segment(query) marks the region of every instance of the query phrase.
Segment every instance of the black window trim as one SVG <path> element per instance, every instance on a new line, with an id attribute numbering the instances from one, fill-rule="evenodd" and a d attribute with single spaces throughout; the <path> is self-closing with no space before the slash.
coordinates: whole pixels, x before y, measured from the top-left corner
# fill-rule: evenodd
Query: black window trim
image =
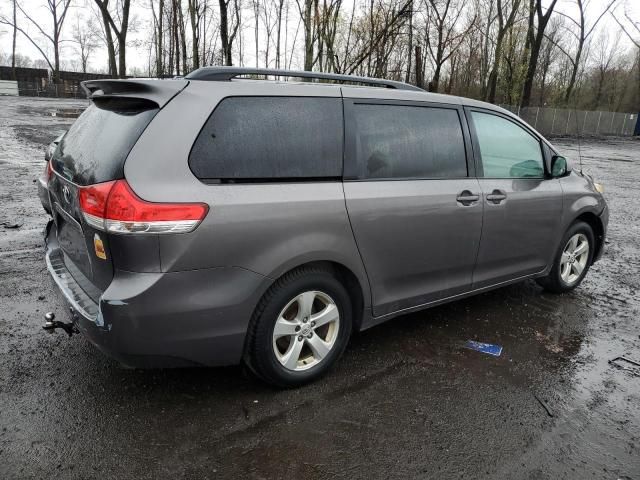
<path id="1" fill-rule="evenodd" d="M 475 164 L 470 133 L 462 105 L 437 102 L 401 100 L 390 99 L 360 98 L 343 97 L 345 131 L 344 138 L 343 181 L 348 182 L 410 181 L 433 180 L 442 181 L 475 178 Z M 356 105 L 381 105 L 438 108 L 452 110 L 457 112 L 463 136 L 467 175 L 462 177 L 443 177 L 373 178 L 361 177 L 357 164 L 356 151 L 356 134 L 354 112 Z"/>
<path id="2" fill-rule="evenodd" d="M 346 139 L 345 138 L 345 116 L 344 101 L 342 96 L 330 95 L 285 95 L 281 94 L 271 95 L 272 94 L 235 95 L 231 94 L 224 97 L 219 100 L 198 131 L 191 145 L 187 159 L 187 165 L 192 175 L 200 182 L 208 186 L 214 186 L 240 184 L 269 184 L 286 183 L 290 184 L 297 183 L 338 182 L 342 182 L 342 176 L 304 177 L 274 177 L 270 178 L 254 177 L 247 178 L 237 177 L 199 177 L 193 170 L 191 166 L 191 156 L 196 143 L 203 130 L 220 105 L 227 99 L 232 98 L 313 98 L 318 99 L 322 98 L 338 100 L 341 100 L 342 122 L 342 154 L 341 163 L 343 176 L 345 167 L 344 156 Z"/>
<path id="3" fill-rule="evenodd" d="M 464 110 L 467 120 L 473 147 L 473 153 L 476 166 L 476 175 L 478 179 L 511 180 L 545 180 L 551 178 L 548 168 L 548 164 L 550 160 L 549 154 L 552 150 L 544 138 L 542 137 L 526 123 L 505 113 L 487 108 L 465 106 Z M 523 129 L 538 141 L 543 161 L 543 165 L 544 173 L 542 177 L 485 177 L 479 143 L 472 115 L 471 112 L 476 112 L 494 115 L 510 122 Z"/>

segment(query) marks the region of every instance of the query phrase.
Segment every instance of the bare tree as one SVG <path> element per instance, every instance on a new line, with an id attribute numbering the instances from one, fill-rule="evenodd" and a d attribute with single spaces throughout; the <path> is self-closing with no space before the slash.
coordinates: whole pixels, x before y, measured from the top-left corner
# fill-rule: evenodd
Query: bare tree
<path id="1" fill-rule="evenodd" d="M 129 26 L 130 0 L 121 0 L 116 3 L 115 13 L 112 15 L 109 6 L 109 0 L 94 0 L 102 15 L 108 40 L 112 32 L 118 40 L 118 64 L 117 75 L 121 78 L 126 78 L 126 40 Z M 113 51 L 113 41 L 107 41 L 111 47 L 110 53 Z M 119 21 L 119 25 L 116 24 L 114 17 Z"/>
<path id="2" fill-rule="evenodd" d="M 543 45 L 541 52 L 542 61 L 539 69 L 540 85 L 539 104 L 544 106 L 548 75 L 553 64 L 557 58 L 559 51 L 557 47 L 560 35 L 560 30 L 563 25 L 563 21 L 562 17 L 558 17 L 551 21 Z"/>
<path id="3" fill-rule="evenodd" d="M 206 1 L 202 2 L 199 0 L 188 0 L 188 9 L 191 27 L 192 53 L 192 65 L 194 69 L 200 68 L 200 54 L 201 30 L 203 18 L 207 8 L 207 4 Z"/>
<path id="4" fill-rule="evenodd" d="M 502 58 L 502 51 L 504 38 L 507 32 L 514 25 L 520 4 L 520 0 L 511 0 L 510 9 L 509 13 L 505 12 L 506 0 L 497 0 L 497 12 L 498 28 L 495 43 L 493 65 L 489 77 L 487 92 L 486 97 L 486 101 L 494 103 L 496 98 L 496 92 L 499 69 Z"/>
<path id="5" fill-rule="evenodd" d="M 228 66 L 233 65 L 232 58 L 232 49 L 234 41 L 240 25 L 240 20 L 238 0 L 219 0 L 220 14 L 220 35 L 222 47 L 222 51 L 223 63 Z M 229 4 L 233 1 L 235 22 L 230 25 L 229 16 Z"/>
<path id="6" fill-rule="evenodd" d="M 83 73 L 87 73 L 89 58 L 97 46 L 96 39 L 96 31 L 95 26 L 91 18 L 87 20 L 76 13 L 76 20 L 72 34 L 72 41 L 77 44 L 80 57 L 81 67 Z"/>
<path id="7" fill-rule="evenodd" d="M 309 71 L 313 70 L 315 34 L 313 12 L 314 0 L 303 0 L 304 3 L 301 3 L 301 0 L 296 0 L 296 2 L 304 28 L 304 70 Z"/>
<path id="8" fill-rule="evenodd" d="M 59 81 L 60 63 L 60 46 L 62 29 L 71 0 L 46 0 L 46 6 L 52 18 L 52 33 L 47 33 L 40 23 L 33 19 L 18 2 L 14 0 L 14 5 L 21 13 L 37 30 L 50 43 L 53 50 L 53 62 L 45 51 L 47 47 L 41 45 L 24 29 L 17 24 L 16 13 L 14 12 L 13 20 L 4 16 L 0 16 L 0 24 L 10 25 L 16 30 L 22 33 L 29 41 L 41 54 L 49 67 L 53 72 L 53 80 L 56 85 Z"/>
<path id="9" fill-rule="evenodd" d="M 438 92 L 442 67 L 457 50 L 468 33 L 475 24 L 475 15 L 460 29 L 458 23 L 465 12 L 464 4 L 458 0 L 428 0 L 427 19 L 425 36 L 427 49 L 434 66 L 434 72 L 432 80 L 429 84 L 429 91 Z"/>
<path id="10" fill-rule="evenodd" d="M 278 7 L 277 14 L 277 23 L 276 46 L 276 62 L 275 64 L 276 68 L 280 68 L 281 64 L 281 49 L 282 27 L 282 20 L 283 8 L 285 3 L 284 0 L 277 0 Z"/>
<path id="11" fill-rule="evenodd" d="M 604 88 L 607 83 L 607 75 L 614 66 L 616 58 L 616 53 L 620 40 L 621 32 L 617 33 L 612 42 L 607 32 L 603 32 L 600 37 L 598 43 L 598 47 L 596 50 L 596 79 L 595 94 L 593 99 L 592 108 L 596 109 L 601 106 L 603 98 Z"/>
<path id="12" fill-rule="evenodd" d="M 616 17 L 615 13 L 611 11 L 611 15 L 619 26 L 623 32 L 636 47 L 640 50 L 640 21 L 634 21 L 629 14 L 625 12 L 625 17 L 631 27 L 626 27 L 621 20 Z"/>
<path id="13" fill-rule="evenodd" d="M 529 7 L 529 27 L 527 40 L 529 47 L 529 54 L 528 63 L 520 106 L 527 107 L 530 105 L 533 86 L 538 61 L 546 27 L 556 6 L 557 0 L 552 0 L 544 13 L 541 0 L 530 0 Z M 534 21 L 537 20 L 537 26 Z"/>
<path id="14" fill-rule="evenodd" d="M 567 54 L 569 60 L 572 65 L 571 75 L 564 97 L 565 103 L 568 103 L 572 95 L 575 85 L 577 73 L 581 63 L 584 46 L 602 18 L 614 5 L 619 0 L 610 0 L 605 6 L 594 22 L 589 26 L 587 25 L 586 12 L 589 2 L 588 0 L 575 0 L 577 4 L 580 19 L 576 20 L 570 16 L 565 14 L 561 14 L 574 24 L 578 32 L 570 31 L 575 38 L 577 43 L 575 54 L 571 55 Z"/>
<path id="15" fill-rule="evenodd" d="M 629 26 L 628 27 L 612 12 L 610 13 L 623 32 L 633 44 L 636 48 L 637 81 L 636 86 L 636 105 L 640 105 L 640 21 L 634 21 L 629 14 L 625 11 L 625 18 Z"/>
<path id="16" fill-rule="evenodd" d="M 349 48 L 345 50 L 343 59 L 337 61 L 342 72 L 349 74 L 353 74 L 362 69 L 363 65 L 367 62 L 365 74 L 383 76 L 386 70 L 384 68 L 397 36 L 408 17 L 408 13 L 411 7 L 411 0 L 402 0 L 388 4 L 381 2 L 375 4 L 375 0 L 371 0 L 371 10 L 360 22 L 354 21 L 351 25 L 354 30 Z"/>
<path id="17" fill-rule="evenodd" d="M 11 61 L 12 75 L 15 81 L 16 77 L 16 64 L 15 60 L 16 54 L 16 48 L 17 26 L 17 0 L 13 0 L 13 25 L 12 48 L 12 57 Z"/>
<path id="18" fill-rule="evenodd" d="M 158 77 L 162 77 L 164 74 L 164 29 L 163 25 L 164 13 L 164 0 L 158 0 L 158 11 L 156 12 L 154 5 L 156 0 L 150 0 L 150 5 L 152 13 L 154 32 L 155 58 L 156 66 L 155 70 Z"/>

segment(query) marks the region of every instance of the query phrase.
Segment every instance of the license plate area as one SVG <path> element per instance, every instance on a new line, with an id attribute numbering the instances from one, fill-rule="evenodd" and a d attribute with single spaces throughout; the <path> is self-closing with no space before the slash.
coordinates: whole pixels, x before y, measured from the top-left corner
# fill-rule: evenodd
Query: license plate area
<path id="1" fill-rule="evenodd" d="M 54 205 L 54 221 L 56 226 L 57 236 L 60 247 L 70 259 L 87 277 L 92 278 L 92 266 L 89 258 L 85 236 L 82 227 L 79 222 L 75 219 L 56 202 Z"/>

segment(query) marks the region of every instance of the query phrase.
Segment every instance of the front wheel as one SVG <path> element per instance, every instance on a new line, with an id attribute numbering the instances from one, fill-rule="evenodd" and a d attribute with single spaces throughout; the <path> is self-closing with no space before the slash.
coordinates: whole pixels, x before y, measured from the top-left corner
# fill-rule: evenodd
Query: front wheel
<path id="1" fill-rule="evenodd" d="M 280 387 L 294 387 L 313 381 L 328 371 L 341 355 L 350 337 L 352 320 L 351 302 L 347 291 L 338 279 L 329 270 L 307 267 L 288 272 L 272 286 L 260 302 L 253 317 L 249 328 L 245 361 L 254 373 L 267 382 Z"/>
<path id="2" fill-rule="evenodd" d="M 592 262 L 595 246 L 595 239 L 592 228 L 586 222 L 576 222 L 566 232 L 554 259 L 554 263 L 548 275 L 536 280 L 547 291 L 555 293 L 562 293 L 570 291 L 577 287 L 585 277 Z"/>

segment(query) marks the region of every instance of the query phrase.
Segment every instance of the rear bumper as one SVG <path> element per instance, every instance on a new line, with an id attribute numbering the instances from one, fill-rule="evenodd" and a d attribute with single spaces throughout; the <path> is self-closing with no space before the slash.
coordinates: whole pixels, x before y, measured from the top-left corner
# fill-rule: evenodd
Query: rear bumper
<path id="1" fill-rule="evenodd" d="M 128 366 L 146 368 L 203 365 L 213 366 L 237 364 L 241 360 L 246 332 L 253 310 L 268 282 L 266 277 L 241 268 L 227 267 L 164 273 L 136 273 L 116 270 L 113 280 L 97 301 L 92 300 L 83 287 L 71 274 L 65 263 L 66 259 L 55 238 L 54 229 L 50 229 L 47 238 L 47 266 L 50 274 L 73 311 L 73 321 L 84 336 L 104 353 Z"/>
<path id="2" fill-rule="evenodd" d="M 48 192 L 47 184 L 46 180 L 44 176 L 40 176 L 37 181 L 38 196 L 44 209 L 47 213 L 51 214 Z"/>

